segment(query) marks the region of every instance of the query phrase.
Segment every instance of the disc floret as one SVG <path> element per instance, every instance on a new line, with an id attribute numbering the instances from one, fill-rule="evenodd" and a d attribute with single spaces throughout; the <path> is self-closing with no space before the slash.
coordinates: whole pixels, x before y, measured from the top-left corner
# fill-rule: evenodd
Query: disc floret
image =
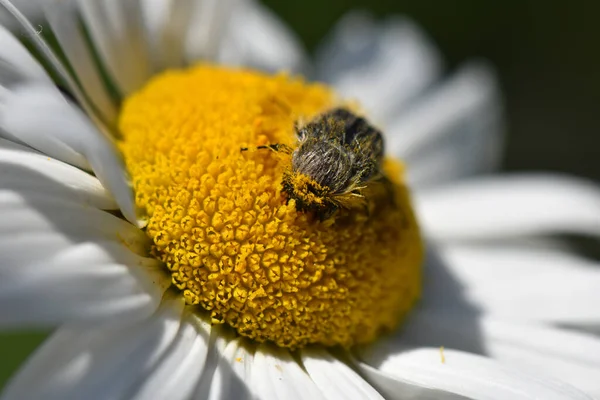
<path id="1" fill-rule="evenodd" d="M 342 209 L 325 222 L 297 209 L 296 201 L 287 199 L 282 182 L 291 159 L 272 151 L 239 152 L 241 147 L 250 148 L 270 143 L 282 143 L 292 148 L 297 144 L 293 125 L 300 119 L 309 119 L 333 106 L 337 100 L 328 88 L 283 75 L 271 76 L 244 70 L 235 70 L 201 65 L 185 71 L 164 73 L 127 100 L 120 118 L 121 145 L 128 169 L 132 175 L 137 205 L 146 212 L 148 220 L 147 233 L 153 241 L 152 253 L 166 264 L 174 283 L 189 305 L 197 305 L 199 312 L 209 312 L 214 323 L 227 323 L 240 334 L 258 341 L 271 341 L 280 346 L 296 348 L 310 343 L 350 346 L 371 341 L 382 331 L 395 327 L 412 306 L 419 293 L 422 246 L 406 189 L 399 176 L 394 177 L 394 202 L 379 204 L 374 214 Z"/>

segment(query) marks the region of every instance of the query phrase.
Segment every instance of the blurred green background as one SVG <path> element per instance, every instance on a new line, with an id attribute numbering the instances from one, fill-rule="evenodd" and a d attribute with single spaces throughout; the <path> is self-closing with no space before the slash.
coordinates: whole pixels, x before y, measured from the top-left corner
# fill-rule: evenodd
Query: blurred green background
<path id="1" fill-rule="evenodd" d="M 424 0 L 333 0 L 327 1 L 309 0 L 297 1 L 263 0 L 297 31 L 309 49 L 313 49 L 334 23 L 345 11 L 355 8 L 367 10 L 381 17 L 389 14 L 400 13 L 410 16 L 425 29 L 444 55 L 450 70 L 471 57 L 482 57 L 489 60 L 498 70 L 505 99 L 508 117 L 508 136 L 505 168 L 512 170 L 549 170 L 569 172 L 600 180 L 600 33 L 600 25 L 597 21 L 600 10 L 600 2 L 592 0 L 557 1 L 551 0 L 509 0 L 497 1 L 465 0 L 446 1 Z"/>
<path id="2" fill-rule="evenodd" d="M 598 43 L 600 28 L 596 18 L 600 13 L 600 2 L 579 0 L 567 2 L 535 0 L 521 1 L 515 0 L 493 1 L 470 0 L 450 1 L 416 0 L 397 1 L 391 0 L 332 0 L 328 1 L 308 0 L 299 1 L 265 0 L 266 4 L 287 21 L 300 36 L 309 50 L 313 49 L 341 15 L 349 9 L 357 8 L 367 10 L 381 17 L 396 13 L 406 14 L 422 25 L 447 59 L 449 70 L 471 57 L 482 57 L 491 61 L 498 70 L 505 99 L 508 118 L 508 136 L 505 168 L 511 170 L 551 170 L 579 174 L 600 181 L 600 53 Z M 43 340 L 44 334 L 23 333 L 0 334 L 0 388 L 12 370 Z"/>

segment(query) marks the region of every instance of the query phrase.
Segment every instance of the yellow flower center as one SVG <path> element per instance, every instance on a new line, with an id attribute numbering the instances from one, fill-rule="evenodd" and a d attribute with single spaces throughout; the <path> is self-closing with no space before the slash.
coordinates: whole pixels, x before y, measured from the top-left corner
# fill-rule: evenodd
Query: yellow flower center
<path id="1" fill-rule="evenodd" d="M 137 206 L 148 214 L 147 233 L 153 242 L 152 254 L 168 266 L 174 283 L 189 305 L 198 305 L 210 314 L 214 323 L 227 323 L 240 334 L 258 341 L 271 341 L 280 346 L 295 348 L 313 343 L 348 346 L 369 342 L 383 331 L 394 328 L 410 309 L 420 292 L 421 241 L 399 165 L 385 161 L 385 171 L 392 183 L 392 195 L 365 208 L 341 209 L 323 221 L 310 213 L 298 211 L 294 200 L 287 199 L 282 188 L 282 177 L 291 165 L 291 156 L 285 152 L 256 148 L 261 145 L 280 144 L 296 148 L 295 124 L 301 124 L 336 105 L 336 99 L 329 88 L 284 75 L 270 76 L 250 71 L 200 65 L 188 70 L 165 72 L 125 102 L 120 119 L 123 140 L 120 144 L 134 185 Z"/>

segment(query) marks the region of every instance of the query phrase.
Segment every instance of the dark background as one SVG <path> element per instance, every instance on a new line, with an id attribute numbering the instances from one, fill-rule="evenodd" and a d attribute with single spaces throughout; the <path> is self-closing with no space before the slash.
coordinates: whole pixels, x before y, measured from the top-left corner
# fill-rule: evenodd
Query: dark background
<path id="1" fill-rule="evenodd" d="M 508 136 L 504 167 L 509 170 L 542 170 L 561 171 L 585 176 L 600 181 L 600 43 L 600 24 L 597 20 L 600 13 L 600 1 L 507 0 L 499 1 L 467 0 L 456 1 L 436 0 L 408 0 L 404 1 L 384 0 L 304 0 L 300 1 L 264 0 L 267 5 L 275 11 L 298 32 L 308 49 L 312 50 L 343 13 L 354 8 L 368 10 L 381 17 L 389 14 L 400 13 L 410 16 L 424 28 L 445 56 L 449 70 L 471 57 L 482 57 L 491 61 L 498 69 L 505 98 L 508 123 Z M 0 388 L 11 372 L 43 338 L 42 334 L 1 333 L 0 341 Z"/>
<path id="2" fill-rule="evenodd" d="M 309 50 L 313 49 L 343 13 L 356 8 L 370 11 L 380 17 L 397 13 L 406 14 L 420 24 L 438 46 L 451 69 L 469 58 L 478 57 L 486 58 L 497 68 L 505 98 L 508 123 L 508 137 L 504 166 L 510 170 L 543 170 L 562 171 L 600 180 L 600 40 L 600 1 L 507 0 L 499 1 L 465 0 L 456 1 L 420 0 L 331 0 L 327 1 L 311 0 L 294 1 L 264 0 L 267 5 L 281 16 L 300 36 Z"/>

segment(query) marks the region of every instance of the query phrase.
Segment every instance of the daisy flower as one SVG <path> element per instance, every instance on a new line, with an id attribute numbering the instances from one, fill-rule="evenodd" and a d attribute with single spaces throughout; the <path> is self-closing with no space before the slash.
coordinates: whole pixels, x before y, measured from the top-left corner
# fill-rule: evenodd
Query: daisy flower
<path id="1" fill-rule="evenodd" d="M 56 45 L 48 47 L 41 32 L 7 0 L 0 1 L 23 29 L 19 37 L 33 45 L 46 70 L 7 28 L 0 31 L 0 325 L 5 328 L 57 327 L 3 390 L 2 399 L 367 399 L 589 399 L 600 393 L 600 340 L 593 334 L 599 325 L 600 268 L 548 237 L 560 233 L 597 236 L 600 231 L 600 191 L 593 184 L 573 178 L 544 175 L 492 175 L 501 149 L 502 114 L 493 73 L 482 63 L 467 64 L 442 81 L 442 60 L 417 26 L 402 17 L 377 23 L 362 13 L 350 14 L 335 27 L 311 64 L 291 32 L 267 10 L 253 1 L 140 1 L 46 0 L 41 6 Z M 297 147 L 295 131 L 338 105 L 349 108 L 386 133 L 385 196 L 367 196 L 363 208 L 342 207 L 323 219 L 302 210 L 302 201 L 321 202 L 314 189 L 302 192 L 302 179 L 288 181 L 295 192 L 281 184 L 290 169 L 290 155 L 276 149 Z"/>

